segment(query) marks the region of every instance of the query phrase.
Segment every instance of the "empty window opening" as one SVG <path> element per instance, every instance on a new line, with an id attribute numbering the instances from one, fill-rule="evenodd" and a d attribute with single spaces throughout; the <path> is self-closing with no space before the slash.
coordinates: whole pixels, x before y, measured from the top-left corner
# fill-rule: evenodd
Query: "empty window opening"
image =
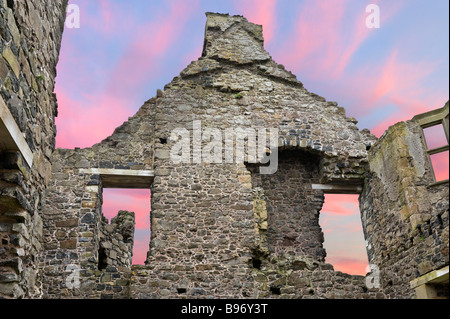
<path id="1" fill-rule="evenodd" d="M 423 126 L 423 134 L 425 138 L 425 144 L 432 168 L 434 181 L 439 184 L 449 180 L 449 153 L 448 132 L 448 128 L 446 132 L 444 126 L 444 121 L 441 121 L 441 123 L 435 124 L 432 123 L 430 124 L 425 123 Z M 448 127 L 448 121 L 446 123 L 447 127 Z"/>
<path id="2" fill-rule="evenodd" d="M 326 194 L 324 204 L 320 214 L 320 223 L 324 236 L 324 245 L 327 255 L 325 261 L 333 265 L 335 270 L 354 275 L 366 275 L 368 271 L 368 261 L 359 208 L 358 195 L 348 194 Z"/>
<path id="3" fill-rule="evenodd" d="M 120 210 L 130 211 L 135 213 L 135 225 L 133 251 L 132 264 L 138 264 L 143 265 L 146 260 L 149 248 L 150 236 L 150 189 L 127 189 L 105 188 L 103 191 L 103 200 L 102 211 L 104 216 L 111 222 L 111 219 L 115 217 Z"/>
<path id="4" fill-rule="evenodd" d="M 449 151 L 446 151 L 430 155 L 430 157 L 433 169 L 436 182 L 444 181 L 449 179 Z"/>
<path id="5" fill-rule="evenodd" d="M 427 145 L 428 150 L 435 149 L 440 147 L 445 146 L 448 144 L 443 125 L 439 124 L 434 126 L 428 127 L 423 129 Z"/>
<path id="6" fill-rule="evenodd" d="M 165 138 L 161 138 L 159 139 L 161 144 L 167 144 L 167 139 Z"/>
<path id="7" fill-rule="evenodd" d="M 187 289 L 185 288 L 177 288 L 177 292 L 180 294 L 183 294 L 187 292 Z"/>

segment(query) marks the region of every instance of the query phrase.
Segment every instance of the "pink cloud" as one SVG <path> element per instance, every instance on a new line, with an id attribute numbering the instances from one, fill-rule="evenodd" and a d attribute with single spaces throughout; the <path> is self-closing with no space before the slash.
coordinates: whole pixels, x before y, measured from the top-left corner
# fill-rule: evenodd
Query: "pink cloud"
<path id="1" fill-rule="evenodd" d="M 327 257 L 327 262 L 333 265 L 333 266 L 336 271 L 340 271 L 344 273 L 355 275 L 360 275 L 364 276 L 368 273 L 367 269 L 368 263 L 367 261 L 358 259 L 357 258 L 339 257 Z"/>
<path id="2" fill-rule="evenodd" d="M 240 0 L 238 1 L 234 0 L 234 4 L 238 9 L 250 22 L 264 26 L 263 27 L 263 32 L 265 44 L 269 43 L 273 38 L 275 33 L 276 25 L 276 10 L 277 0 L 246 0 L 244 1 Z"/>
<path id="3" fill-rule="evenodd" d="M 370 29 L 366 27 L 365 21 L 368 15 L 362 6 L 360 13 L 353 16 L 348 15 L 351 0 L 335 0 L 331 6 L 329 1 L 320 0 L 305 2 L 298 16 L 298 22 L 289 38 L 275 54 L 281 63 L 288 65 L 289 69 L 300 74 L 307 72 L 309 77 L 316 79 L 324 77 L 335 80 L 340 79 L 353 57 L 365 40 L 376 33 L 376 29 Z M 399 10 L 403 6 L 403 2 L 397 2 L 388 6 L 382 6 L 383 11 L 380 15 L 381 25 L 387 23 Z M 374 5 L 379 1 L 372 1 Z"/>
<path id="4" fill-rule="evenodd" d="M 64 148 L 84 147 L 91 146 L 113 133 L 114 129 L 123 123 L 129 116 L 129 110 L 124 107 L 127 101 L 116 99 L 107 95 L 93 96 L 85 95 L 76 100 L 68 98 L 64 88 L 56 87 L 55 91 L 58 98 L 58 116 L 56 119 L 56 124 L 58 132 L 56 146 Z M 98 124 L 98 119 L 102 119 L 102 125 Z"/>
<path id="5" fill-rule="evenodd" d="M 405 61 L 401 61 L 399 57 L 399 50 L 395 49 L 382 67 L 381 72 L 376 80 L 376 85 L 371 97 L 372 103 L 388 98 L 397 103 L 401 107 L 406 108 L 410 111 L 416 114 L 426 111 L 427 107 L 424 107 L 422 102 L 424 94 L 426 93 L 425 89 L 421 85 L 421 81 L 436 69 L 438 63 L 421 62 L 412 64 Z M 408 105 L 404 105 L 405 101 Z"/>
<path id="6" fill-rule="evenodd" d="M 357 15 L 350 29 L 351 30 L 349 39 L 346 43 L 342 37 L 347 32 L 342 32 L 333 35 L 341 38 L 338 41 L 338 45 L 336 45 L 328 51 L 329 60 L 333 60 L 332 56 L 336 55 L 336 51 L 341 53 L 337 62 L 337 66 L 335 70 L 334 75 L 336 78 L 341 76 L 351 61 L 351 59 L 367 38 L 375 34 L 376 30 L 367 28 L 365 24 L 368 14 L 366 11 L 362 11 L 359 16 Z M 383 6 L 380 13 L 380 25 L 385 25 L 391 18 L 395 16 L 404 5 L 402 1 L 389 4 L 391 6 Z M 375 0 L 370 2 L 373 4 L 378 5 L 379 1 Z M 339 23 L 342 24 L 343 20 Z"/>
<path id="7" fill-rule="evenodd" d="M 77 56 L 73 52 L 80 52 L 79 48 L 75 48 L 69 43 L 62 47 L 60 61 L 58 66 L 59 74 L 64 77 L 69 71 L 75 82 L 71 81 L 66 77 L 65 83 L 76 83 L 79 87 L 70 87 L 57 84 L 55 90 L 58 98 L 59 114 L 56 120 L 58 129 L 57 142 L 57 147 L 71 148 L 76 147 L 89 147 L 110 135 L 116 128 L 133 115 L 130 110 L 139 107 L 134 99 L 137 94 L 143 90 L 147 81 L 158 76 L 162 62 L 173 44 L 178 40 L 182 33 L 185 24 L 198 4 L 198 1 L 188 3 L 184 1 L 173 1 L 166 16 L 162 15 L 135 30 L 134 35 L 130 40 L 127 48 L 112 70 L 93 70 L 88 66 L 91 62 L 88 56 Z M 120 18 L 118 8 L 113 7 L 106 1 L 101 1 L 99 5 L 103 19 L 97 18 L 108 27 L 102 31 L 114 33 L 116 20 Z M 78 94 L 74 99 L 73 92 L 89 89 L 94 86 L 98 87 L 95 96 L 88 93 Z M 110 79 L 105 83 L 98 83 L 93 79 Z M 92 76 L 95 72 L 103 72 L 103 76 Z M 89 22 L 89 14 L 85 15 Z M 77 49 L 73 51 L 66 52 L 70 49 Z M 85 84 L 79 79 L 85 79 Z M 98 119 L 102 119 L 100 126 Z"/>
<path id="8" fill-rule="evenodd" d="M 407 61 L 398 48 L 395 48 L 385 60 L 375 64 L 368 64 L 358 70 L 350 75 L 344 74 L 339 82 L 343 83 L 335 89 L 340 90 L 352 88 L 352 97 L 358 107 L 354 107 L 352 116 L 357 118 L 371 113 L 384 106 L 396 106 L 388 117 L 372 123 L 371 132 L 376 136 L 380 137 L 388 127 L 400 121 L 409 120 L 415 115 L 440 107 L 448 100 L 448 92 L 445 92 L 441 89 L 429 88 L 426 84 L 426 80 L 437 68 L 440 63 L 436 62 L 420 61 Z"/>
<path id="9" fill-rule="evenodd" d="M 370 128 L 375 135 L 380 136 L 391 125 L 411 118 L 415 115 L 438 107 L 448 100 L 448 91 L 429 87 L 425 84 L 429 76 L 438 69 L 441 61 L 410 60 L 410 52 L 406 52 L 401 44 L 397 44 L 384 60 L 369 62 L 349 73 L 348 68 L 365 41 L 377 33 L 377 29 L 368 29 L 365 24 L 367 14 L 362 5 L 360 13 L 349 15 L 351 2 L 346 0 L 333 1 L 332 7 L 327 1 L 313 1 L 305 2 L 298 14 L 298 22 L 288 40 L 279 46 L 274 55 L 277 61 L 286 65 L 291 70 L 298 74 L 300 79 L 304 76 L 311 80 L 324 83 L 329 96 L 342 97 L 343 92 L 351 92 L 352 106 L 345 105 L 349 115 L 357 118 L 373 113 L 378 109 L 387 106 L 396 106 L 391 111 L 388 118 L 373 121 Z M 403 1 L 381 6 L 381 25 L 386 28 L 391 21 L 405 5 Z M 371 2 L 377 4 L 378 0 Z"/>
<path id="10" fill-rule="evenodd" d="M 444 146 L 448 144 L 445 133 L 444 128 L 442 124 L 441 124 L 430 127 L 423 129 L 428 149 L 438 148 L 439 147 Z"/>
<path id="11" fill-rule="evenodd" d="M 107 87 L 107 91 L 114 92 L 115 95 L 128 95 L 137 90 L 149 78 L 157 76 L 163 58 L 172 45 L 178 40 L 182 33 L 185 24 L 198 3 L 196 2 L 176 1 L 171 3 L 169 12 L 166 16 L 162 16 L 140 27 L 134 31 L 135 35 L 129 47 L 121 57 L 112 73 Z"/>
<path id="12" fill-rule="evenodd" d="M 338 215 L 345 216 L 353 215 L 358 214 L 359 216 L 359 204 L 358 199 L 359 195 L 345 194 L 325 194 L 325 201 L 323 206 L 321 212 L 325 212 Z"/>
<path id="13" fill-rule="evenodd" d="M 368 264 L 365 250 L 362 226 L 360 219 L 359 204 L 358 199 L 359 195 L 347 194 L 326 194 L 324 205 L 321 211 L 320 218 L 320 225 L 325 236 L 324 247 L 327 252 L 326 262 L 332 264 L 336 270 L 351 274 L 365 274 L 365 268 Z"/>
<path id="14" fill-rule="evenodd" d="M 103 202 L 102 211 L 104 216 L 110 220 L 117 215 L 118 210 L 122 210 L 133 211 L 135 214 L 135 229 L 150 229 L 150 219 L 149 215 L 150 211 L 150 190 L 132 189 L 103 189 Z"/>
<path id="15" fill-rule="evenodd" d="M 346 10 L 349 2 L 348 0 L 341 0 L 339 1 L 334 1 L 332 5 L 325 1 L 313 1 L 305 2 L 299 14 L 298 21 L 293 33 L 289 38 L 290 40 L 282 45 L 280 49 L 275 54 L 282 63 L 288 65 L 288 68 L 298 73 L 307 72 L 309 76 L 316 78 L 324 76 L 335 78 L 339 78 L 347 66 L 353 55 L 366 38 L 371 34 L 370 30 L 366 28 L 364 22 L 365 12 L 363 12 L 355 18 L 350 27 L 347 26 Z"/>
<path id="16" fill-rule="evenodd" d="M 134 25 L 133 20 L 129 13 L 121 7 L 121 4 L 105 0 L 92 1 L 84 0 L 78 0 L 77 3 L 80 9 L 80 27 L 84 28 L 88 28 L 93 31 L 101 33 L 104 36 L 111 37 L 121 32 L 132 29 Z M 97 10 L 92 10 L 94 8 Z"/>

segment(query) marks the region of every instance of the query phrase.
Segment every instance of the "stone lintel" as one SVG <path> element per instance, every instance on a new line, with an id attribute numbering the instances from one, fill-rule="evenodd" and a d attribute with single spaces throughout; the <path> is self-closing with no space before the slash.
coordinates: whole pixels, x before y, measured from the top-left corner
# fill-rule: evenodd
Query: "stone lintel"
<path id="1" fill-rule="evenodd" d="M 442 285 L 449 285 L 449 266 L 431 272 L 416 279 L 411 281 L 410 284 L 411 288 L 415 290 L 417 300 L 418 299 L 443 299 L 444 297 L 439 295 L 439 290 L 442 290 Z M 437 287 L 441 286 L 440 288 Z"/>
<path id="2" fill-rule="evenodd" d="M 317 190 L 322 190 L 324 193 L 329 194 L 361 194 L 362 190 L 362 186 L 355 185 L 327 184 L 312 184 L 312 189 Z"/>
<path id="3" fill-rule="evenodd" d="M 433 271 L 415 279 L 410 282 L 410 285 L 413 289 L 425 284 L 436 284 L 440 283 L 449 282 L 449 266 L 446 266 L 446 267 Z"/>
<path id="4" fill-rule="evenodd" d="M 447 116 L 448 119 L 449 113 L 449 102 L 447 102 L 442 108 L 436 109 L 425 113 L 419 114 L 413 117 L 412 120 L 416 122 L 420 125 L 425 128 L 428 127 L 433 126 L 442 122 Z"/>
<path id="5" fill-rule="evenodd" d="M 100 175 L 102 182 L 103 188 L 122 188 L 149 189 L 153 181 L 154 173 L 152 170 L 135 170 L 117 169 L 95 168 L 89 169 L 80 169 L 80 173 Z"/>
<path id="6" fill-rule="evenodd" d="M 22 155 L 26 162 L 31 169 L 33 160 L 33 154 L 17 124 L 4 101 L 0 95 L 0 150 L 15 151 L 19 151 Z"/>

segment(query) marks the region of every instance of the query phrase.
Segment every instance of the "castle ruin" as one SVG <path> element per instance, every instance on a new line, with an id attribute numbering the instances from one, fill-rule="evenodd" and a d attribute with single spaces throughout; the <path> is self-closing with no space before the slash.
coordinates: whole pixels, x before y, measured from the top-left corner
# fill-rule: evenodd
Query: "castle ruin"
<path id="1" fill-rule="evenodd" d="M 429 154 L 448 149 L 428 150 L 422 128 L 443 124 L 448 142 L 449 105 L 391 126 L 379 140 L 367 130 L 358 130 L 356 118 L 347 117 L 343 108 L 305 89 L 296 76 L 274 61 L 264 49 L 261 26 L 250 23 L 243 17 L 208 12 L 202 56 L 188 66 L 107 138 L 89 149 L 55 149 L 57 102 L 53 91 L 67 1 L 0 1 L 0 298 L 115 298 L 119 299 L 182 298 L 448 298 L 449 181 L 436 182 Z M 369 261 L 375 268 L 365 276 L 349 275 L 335 270 L 327 263 L 319 217 L 326 193 L 359 194 L 360 210 Z M 255 128 L 275 128 L 278 135 L 273 149 L 269 131 L 262 133 L 268 137 L 264 155 L 251 161 L 198 161 L 198 148 L 189 149 L 189 160 L 175 163 L 170 157 L 177 141 L 174 131 L 183 132 L 192 140 L 201 126 L 203 133 L 241 129 L 249 133 Z M 151 239 L 145 265 L 131 265 L 135 214 L 122 210 L 109 224 L 102 213 L 102 193 L 105 188 L 142 188 L 151 190 Z M 277 168 L 275 174 L 263 174 L 267 159 L 277 153 Z M 227 145 L 236 146 L 238 141 L 221 134 Z M 202 148 L 212 140 L 200 137 Z"/>

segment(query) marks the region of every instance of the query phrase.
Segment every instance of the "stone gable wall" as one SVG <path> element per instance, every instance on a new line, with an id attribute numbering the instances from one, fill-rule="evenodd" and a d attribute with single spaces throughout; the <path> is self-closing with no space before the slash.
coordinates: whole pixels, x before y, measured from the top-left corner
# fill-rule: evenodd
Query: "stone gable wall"
<path id="1" fill-rule="evenodd" d="M 207 13 L 205 44 L 202 57 L 193 62 L 166 86 L 154 105 L 154 127 L 155 141 L 162 139 L 168 143 L 155 143 L 155 178 L 152 188 L 151 239 L 147 265 L 149 279 L 143 282 L 152 287 L 137 285 L 131 290 L 134 297 L 170 298 L 197 297 L 238 298 L 266 296 L 270 287 L 256 284 L 254 277 L 261 273 L 272 281 L 271 273 L 276 272 L 285 280 L 290 268 L 274 270 L 268 261 L 293 255 L 301 259 L 310 258 L 318 262 L 324 261 L 323 236 L 317 221 L 323 201 L 323 192 L 311 190 L 311 183 L 334 182 L 362 184 L 365 170 L 367 149 L 376 139 L 367 132 L 358 130 L 354 119 L 345 117 L 345 111 L 334 103 L 307 91 L 294 76 L 272 60 L 263 47 L 261 28 L 250 23 L 243 17 Z M 171 151 L 179 140 L 170 138 L 175 129 L 186 129 L 192 140 L 199 122 L 203 131 L 210 129 L 218 131 L 223 146 L 226 142 L 226 129 L 267 128 L 277 129 L 280 135 L 276 146 L 281 149 L 302 151 L 305 156 L 283 158 L 280 151 L 278 171 L 273 175 L 259 176 L 251 173 L 251 164 L 258 173 L 260 164 L 228 163 L 196 163 L 192 152 L 189 163 L 173 163 L 170 159 Z M 274 289 L 286 288 L 283 293 L 295 290 L 295 286 L 282 285 Z M 206 146 L 210 140 L 206 137 L 201 146 Z M 254 262 L 261 263 L 260 269 L 255 268 Z M 293 192 L 292 197 L 284 196 L 286 192 Z M 348 297 L 357 295 L 349 292 Z"/>

